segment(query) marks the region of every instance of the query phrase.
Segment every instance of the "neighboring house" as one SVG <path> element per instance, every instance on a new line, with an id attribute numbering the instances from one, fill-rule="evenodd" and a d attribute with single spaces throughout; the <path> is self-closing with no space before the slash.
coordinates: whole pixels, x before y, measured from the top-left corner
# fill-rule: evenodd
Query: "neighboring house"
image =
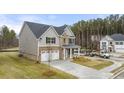
<path id="1" fill-rule="evenodd" d="M 100 49 L 104 51 L 111 52 L 117 52 L 124 53 L 124 35 L 120 34 L 114 34 L 110 36 L 108 36 L 108 35 L 101 39 L 100 44 Z"/>
<path id="2" fill-rule="evenodd" d="M 68 58 L 72 58 L 76 51 L 79 56 L 80 50 L 80 46 L 76 45 L 75 44 L 75 36 L 73 32 L 71 31 L 70 27 L 66 25 L 58 27 L 53 26 L 49 25 L 42 24 L 30 22 L 25 21 L 22 28 L 20 33 L 19 36 L 19 52 L 25 56 L 35 60 L 42 61 L 56 60 L 60 59 L 64 59 L 64 60 Z"/>

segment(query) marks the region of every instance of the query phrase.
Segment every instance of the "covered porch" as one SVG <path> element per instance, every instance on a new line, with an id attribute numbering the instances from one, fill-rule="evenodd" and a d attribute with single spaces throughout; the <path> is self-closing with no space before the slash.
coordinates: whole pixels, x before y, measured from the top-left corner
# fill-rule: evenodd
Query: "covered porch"
<path id="1" fill-rule="evenodd" d="M 64 60 L 69 58 L 73 58 L 73 56 L 76 56 L 74 55 L 79 56 L 80 56 L 80 46 L 76 45 L 63 45 L 62 49 L 63 47 L 63 58 Z"/>

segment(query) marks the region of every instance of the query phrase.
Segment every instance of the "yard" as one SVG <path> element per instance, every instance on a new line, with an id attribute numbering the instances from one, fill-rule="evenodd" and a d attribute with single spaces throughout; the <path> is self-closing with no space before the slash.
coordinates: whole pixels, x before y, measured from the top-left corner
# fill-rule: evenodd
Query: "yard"
<path id="1" fill-rule="evenodd" d="M 26 58 L 22 58 L 18 57 L 18 52 L 0 52 L 0 78 L 3 79 L 1 78 L 6 79 L 50 79 L 48 78 L 55 79 L 72 79 L 76 78 L 76 77 L 66 73 L 57 69 L 51 67 L 51 70 L 54 72 L 53 75 L 47 75 L 47 73 L 49 70 L 49 66 L 44 64 L 36 64 L 35 61 L 30 60 Z"/>
<path id="2" fill-rule="evenodd" d="M 98 70 L 100 70 L 113 64 L 113 62 L 104 60 L 94 60 L 83 57 L 77 57 L 79 58 L 74 58 L 73 61 L 75 63 L 85 66 Z"/>

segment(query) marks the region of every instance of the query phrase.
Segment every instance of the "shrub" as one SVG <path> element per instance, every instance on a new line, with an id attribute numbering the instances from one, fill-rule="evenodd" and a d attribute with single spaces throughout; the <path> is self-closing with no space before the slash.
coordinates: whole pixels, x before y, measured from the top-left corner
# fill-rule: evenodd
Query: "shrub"
<path id="1" fill-rule="evenodd" d="M 22 54 L 18 54 L 18 57 L 23 57 L 23 55 Z"/>
<path id="2" fill-rule="evenodd" d="M 56 72 L 52 71 L 53 70 L 50 70 L 46 71 L 42 74 L 48 77 L 56 75 Z"/>

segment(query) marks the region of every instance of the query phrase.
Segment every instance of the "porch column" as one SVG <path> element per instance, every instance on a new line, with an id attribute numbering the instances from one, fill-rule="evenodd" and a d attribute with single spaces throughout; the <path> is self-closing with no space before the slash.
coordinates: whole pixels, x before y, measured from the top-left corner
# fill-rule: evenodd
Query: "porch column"
<path id="1" fill-rule="evenodd" d="M 64 55 L 63 59 L 65 60 L 66 56 L 66 51 L 64 47 L 63 51 L 63 55 Z"/>
<path id="2" fill-rule="evenodd" d="M 72 48 L 70 48 L 70 58 L 72 58 Z"/>
<path id="3" fill-rule="evenodd" d="M 80 48 L 78 48 L 78 56 L 80 56 Z"/>

